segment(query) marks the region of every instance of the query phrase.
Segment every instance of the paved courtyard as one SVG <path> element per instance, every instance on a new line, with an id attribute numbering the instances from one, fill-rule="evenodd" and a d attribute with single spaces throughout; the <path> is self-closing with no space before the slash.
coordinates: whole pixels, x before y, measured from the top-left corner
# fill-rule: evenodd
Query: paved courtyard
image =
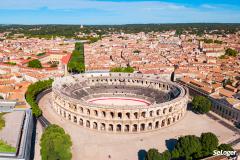
<path id="1" fill-rule="evenodd" d="M 51 106 L 51 95 L 47 94 L 40 100 L 39 104 L 43 111 L 43 115 L 52 123 L 57 124 L 64 128 L 67 133 L 70 134 L 73 144 L 72 152 L 73 154 L 73 160 L 84 160 L 88 159 L 105 160 L 111 159 L 112 160 L 139 160 L 138 152 L 141 150 L 147 150 L 150 148 L 157 148 L 160 152 L 164 151 L 167 147 L 171 147 L 172 142 L 174 142 L 179 136 L 188 135 L 190 134 L 199 136 L 203 132 L 211 132 L 215 133 L 218 137 L 221 143 L 225 143 L 235 139 L 239 136 L 238 134 L 220 124 L 207 116 L 203 115 L 197 115 L 189 111 L 186 114 L 183 120 L 180 121 L 176 124 L 167 128 L 158 131 L 146 133 L 136 134 L 125 134 L 125 135 L 101 133 L 83 128 L 64 119 L 55 113 Z"/>
<path id="2" fill-rule="evenodd" d="M 1 139 L 9 144 L 14 147 L 17 147 L 18 139 L 20 134 L 22 123 L 23 123 L 24 115 L 25 114 L 24 111 L 16 111 L 8 113 L 7 113 L 3 116 L 5 120 L 5 126 L 0 132 L 0 139 Z"/>

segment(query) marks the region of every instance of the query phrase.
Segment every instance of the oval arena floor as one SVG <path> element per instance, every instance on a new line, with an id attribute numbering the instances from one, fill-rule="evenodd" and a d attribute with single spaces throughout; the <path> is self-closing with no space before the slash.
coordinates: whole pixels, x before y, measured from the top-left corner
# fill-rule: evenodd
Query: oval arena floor
<path id="1" fill-rule="evenodd" d="M 39 105 L 43 111 L 43 115 L 52 123 L 57 124 L 64 128 L 66 132 L 70 135 L 73 143 L 72 151 L 73 155 L 73 160 L 97 159 L 98 160 L 143 160 L 139 156 L 140 150 L 147 150 L 150 148 L 157 148 L 160 152 L 165 151 L 167 147 L 171 147 L 173 142 L 179 137 L 185 135 L 199 135 L 203 132 L 211 132 L 215 133 L 218 137 L 221 143 L 225 143 L 231 140 L 236 138 L 236 133 L 226 128 L 217 122 L 204 115 L 197 115 L 189 111 L 188 110 L 183 120 L 180 121 L 176 124 L 167 128 L 158 131 L 138 134 L 112 134 L 102 133 L 86 129 L 79 126 L 75 124 L 69 122 L 58 115 L 54 111 L 51 107 L 51 94 L 47 94 L 40 100 Z M 36 160 L 40 159 L 40 157 L 36 155 Z"/>
<path id="2" fill-rule="evenodd" d="M 151 104 L 149 101 L 143 99 L 128 97 L 101 97 L 99 98 L 95 98 L 87 100 L 87 102 L 93 103 L 96 104 L 109 105 L 124 106 L 126 105 L 135 106 L 139 105 L 143 106 L 147 106 Z"/>

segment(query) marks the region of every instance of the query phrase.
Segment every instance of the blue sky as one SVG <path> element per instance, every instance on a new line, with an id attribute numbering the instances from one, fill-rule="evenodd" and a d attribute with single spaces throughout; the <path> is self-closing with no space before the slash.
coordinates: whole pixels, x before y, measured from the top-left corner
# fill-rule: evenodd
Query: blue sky
<path id="1" fill-rule="evenodd" d="M 184 23 L 197 22 L 230 23 L 240 23 L 240 0 L 165 0 L 0 0 L 0 24 L 122 24 L 145 23 Z"/>

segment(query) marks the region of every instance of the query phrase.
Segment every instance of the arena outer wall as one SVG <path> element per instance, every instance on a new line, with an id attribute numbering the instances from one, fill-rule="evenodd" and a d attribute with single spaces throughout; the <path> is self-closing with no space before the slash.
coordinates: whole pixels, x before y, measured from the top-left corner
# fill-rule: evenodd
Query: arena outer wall
<path id="1" fill-rule="evenodd" d="M 188 96 L 188 90 L 180 85 L 164 79 L 157 75 L 130 74 L 126 73 L 95 73 L 93 74 L 87 73 L 77 75 L 64 77 L 55 79 L 52 89 L 53 107 L 58 114 L 81 127 L 88 128 L 97 131 L 112 133 L 136 133 L 147 132 L 161 129 L 173 125 L 183 118 L 187 108 Z M 152 88 L 152 89 L 170 94 L 174 96 L 172 99 L 162 103 L 153 103 L 147 106 L 126 106 L 102 105 L 89 103 L 84 100 L 84 97 L 78 99 L 71 96 L 73 92 L 80 89 L 87 92 L 85 88 L 96 85 L 99 84 L 125 86 L 132 86 L 148 88 Z M 130 94 L 138 97 L 142 98 L 145 96 Z M 121 95 L 120 92 L 117 96 Z"/>

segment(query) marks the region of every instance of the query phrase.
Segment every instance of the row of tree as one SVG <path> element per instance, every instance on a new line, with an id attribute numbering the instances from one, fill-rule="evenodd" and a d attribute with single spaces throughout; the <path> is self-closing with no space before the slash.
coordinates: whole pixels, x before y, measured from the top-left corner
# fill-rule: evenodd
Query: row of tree
<path id="1" fill-rule="evenodd" d="M 68 71 L 72 73 L 81 73 L 85 72 L 85 68 L 84 53 L 84 44 L 79 42 L 78 41 L 75 45 L 75 49 L 72 54 L 71 57 L 71 58 L 68 64 Z"/>
<path id="2" fill-rule="evenodd" d="M 25 93 L 26 100 L 31 107 L 32 108 L 32 112 L 35 117 L 37 117 L 41 116 L 42 112 L 38 105 L 37 101 L 36 103 L 36 98 L 38 94 L 47 89 L 51 87 L 53 82 L 53 80 L 52 79 L 48 79 L 50 80 L 39 81 L 35 83 L 30 85 L 27 90 L 26 95 Z"/>
<path id="3" fill-rule="evenodd" d="M 91 43 L 94 43 L 102 39 L 102 37 L 100 36 L 95 37 L 91 36 L 87 36 L 85 37 L 77 37 L 74 39 L 79 40 L 88 40 L 90 44 Z"/>
<path id="4" fill-rule="evenodd" d="M 40 141 L 41 151 L 41 156 L 42 160 L 71 160 L 72 156 L 71 151 L 72 142 L 70 137 L 69 135 L 65 133 L 64 129 L 56 125 L 50 125 L 45 129 Z"/>
<path id="5" fill-rule="evenodd" d="M 207 39 L 203 39 L 200 41 L 204 41 L 204 43 L 211 44 L 211 43 L 222 44 L 223 42 L 219 40 Z"/>
<path id="6" fill-rule="evenodd" d="M 56 125 L 49 125 L 44 131 L 42 135 L 40 143 L 41 149 L 41 156 L 42 160 L 71 160 L 72 156 L 71 151 L 72 142 L 70 137 L 69 135 L 65 133 L 64 129 Z M 49 80 L 39 81 L 35 83 L 30 85 L 26 93 L 26 100 L 31 107 L 32 108 L 32 112 L 35 117 L 39 117 L 42 113 L 42 112 L 37 103 L 36 100 L 38 94 L 52 86 L 53 81 L 54 80 L 50 79 Z"/>
<path id="7" fill-rule="evenodd" d="M 126 67 L 118 67 L 110 69 L 110 72 L 119 72 L 132 73 L 134 72 L 134 68 L 130 66 Z"/>
<path id="8" fill-rule="evenodd" d="M 177 142 L 174 147 L 175 148 L 171 151 L 167 150 L 163 153 L 159 153 L 157 149 L 149 149 L 146 155 L 145 160 L 184 160 L 199 159 L 211 156 L 213 155 L 213 151 L 216 150 L 233 151 L 233 149 L 230 145 L 226 144 L 223 144 L 219 145 L 219 141 L 216 135 L 212 133 L 208 132 L 209 133 L 202 133 L 200 137 L 198 137 L 194 135 L 189 135 L 182 137 L 178 138 Z"/>
<path id="9" fill-rule="evenodd" d="M 22 33 L 26 36 L 31 37 L 35 37 L 51 39 L 53 37 L 60 37 L 62 36 L 68 38 L 77 38 L 76 36 L 79 32 L 87 34 L 95 33 L 101 36 L 106 34 L 113 33 L 118 33 L 125 32 L 123 33 L 155 32 L 160 32 L 172 30 L 176 30 L 176 34 L 179 35 L 185 32 L 191 33 L 199 35 L 208 34 L 222 34 L 222 35 L 230 33 L 234 33 L 239 32 L 240 24 L 229 24 L 207 23 L 180 23 L 176 24 L 138 24 L 116 25 L 92 25 L 84 26 L 83 28 L 79 25 L 0 25 L 0 32 L 11 32 L 9 36 L 16 34 Z"/>

